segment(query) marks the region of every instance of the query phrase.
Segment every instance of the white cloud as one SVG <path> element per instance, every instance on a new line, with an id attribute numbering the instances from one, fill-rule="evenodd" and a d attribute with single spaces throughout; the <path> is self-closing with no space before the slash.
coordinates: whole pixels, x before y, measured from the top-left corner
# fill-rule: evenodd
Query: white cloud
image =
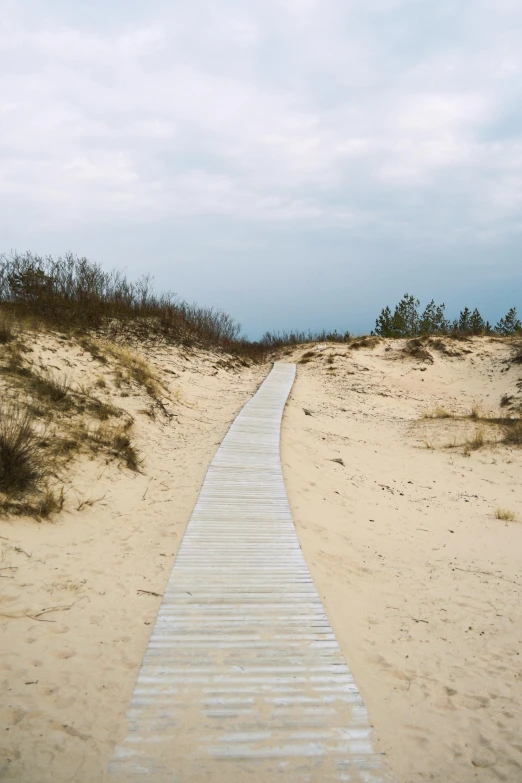
<path id="1" fill-rule="evenodd" d="M 513 112 L 520 103 L 522 55 L 513 32 L 513 21 L 522 19 L 518 6 L 505 0 L 500 8 L 484 0 L 458 17 L 449 0 L 433 5 L 403 0 L 372 0 L 366 5 L 338 0 L 290 0 L 249 3 L 247 15 L 242 3 L 226 0 L 218 4 L 196 2 L 182 9 L 151 1 L 141 18 L 125 19 L 125 4 L 121 5 L 121 23 L 106 24 L 102 10 L 87 23 L 61 18 L 36 2 L 7 6 L 0 26 L 0 42 L 7 65 L 0 77 L 0 130 L 2 199 L 21 221 L 33 218 L 59 227 L 62 221 L 84 223 L 114 219 L 149 222 L 181 215 L 227 214 L 241 219 L 351 225 L 386 224 L 399 233 L 415 203 L 410 219 L 421 234 L 440 229 L 432 223 L 433 204 L 457 193 L 463 208 L 453 218 L 458 231 L 472 232 L 489 221 L 491 233 L 518 231 L 515 215 L 520 206 L 522 163 Z"/>

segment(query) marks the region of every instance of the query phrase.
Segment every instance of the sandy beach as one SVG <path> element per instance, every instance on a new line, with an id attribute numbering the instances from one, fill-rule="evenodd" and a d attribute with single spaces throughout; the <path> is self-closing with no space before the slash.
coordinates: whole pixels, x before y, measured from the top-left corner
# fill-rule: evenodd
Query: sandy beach
<path id="1" fill-rule="evenodd" d="M 282 360 L 298 362 L 297 378 L 284 416 L 281 442 L 284 477 L 300 543 L 334 630 L 369 711 L 380 749 L 387 753 L 398 783 L 429 781 L 460 783 L 522 780 L 521 588 L 522 504 L 521 451 L 499 443 L 499 427 L 467 418 L 474 404 L 482 417 L 499 414 L 502 397 L 511 397 L 511 411 L 520 403 L 520 366 L 511 362 L 512 349 L 506 342 L 478 338 L 425 349 L 424 354 L 408 355 L 399 341 L 360 341 L 360 345 L 314 345 L 287 351 Z M 208 464 L 231 422 L 270 369 L 270 365 L 252 365 L 212 352 L 151 345 L 144 350 L 163 388 L 157 406 L 138 384 L 126 384 L 124 392 L 115 382 L 115 359 L 105 364 L 78 345 L 47 335 L 35 338 L 27 361 L 68 373 L 71 385 L 92 385 L 103 376 L 98 395 L 133 416 L 135 443 L 142 462 L 139 473 L 130 471 L 115 457 L 82 453 L 68 467 L 64 510 L 50 521 L 11 517 L 0 521 L 2 737 L 0 779 L 22 783 L 97 783 L 104 779 L 107 762 L 124 729 L 124 715 L 165 585 Z M 513 511 L 513 522 L 494 518 L 498 508 Z M 468 446 L 479 429 L 485 433 L 480 449 Z M 451 415 L 434 417 L 442 407 Z"/>

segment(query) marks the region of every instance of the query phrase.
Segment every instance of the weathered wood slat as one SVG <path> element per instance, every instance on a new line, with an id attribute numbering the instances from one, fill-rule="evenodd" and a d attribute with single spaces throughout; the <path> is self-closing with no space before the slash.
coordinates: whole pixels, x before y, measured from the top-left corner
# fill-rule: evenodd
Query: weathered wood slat
<path id="1" fill-rule="evenodd" d="M 110 780 L 164 783 L 319 783 L 343 781 L 373 783 L 392 781 L 383 756 L 374 751 L 366 710 L 333 633 L 312 580 L 297 539 L 283 481 L 279 453 L 281 415 L 295 376 L 295 365 L 276 363 L 270 375 L 234 422 L 213 459 L 180 548 L 147 649 L 127 715 L 127 733 L 110 766 Z"/>

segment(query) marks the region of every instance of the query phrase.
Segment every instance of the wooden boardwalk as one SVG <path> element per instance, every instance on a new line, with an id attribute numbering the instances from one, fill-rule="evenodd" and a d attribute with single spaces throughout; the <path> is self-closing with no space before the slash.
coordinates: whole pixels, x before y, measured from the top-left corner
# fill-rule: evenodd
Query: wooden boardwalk
<path id="1" fill-rule="evenodd" d="M 323 783 L 327 782 L 380 783 L 392 780 L 383 756 L 374 752 L 367 713 L 330 626 L 297 540 L 283 481 L 279 453 L 281 415 L 295 376 L 295 365 L 278 363 L 235 421 L 218 450 L 209 469 L 178 554 L 148 646 L 127 715 L 127 735 L 110 765 L 110 780 L 167 783 Z"/>

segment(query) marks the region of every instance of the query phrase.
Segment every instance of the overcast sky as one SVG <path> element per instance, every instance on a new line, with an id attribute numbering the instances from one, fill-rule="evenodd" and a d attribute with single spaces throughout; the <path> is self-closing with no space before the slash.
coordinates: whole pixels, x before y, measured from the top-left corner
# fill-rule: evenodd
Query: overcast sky
<path id="1" fill-rule="evenodd" d="M 185 2 L 153 0 L 2 0 L 0 19 L 0 249 L 59 254 L 71 250 L 109 267 L 124 268 L 130 277 L 151 273 L 158 289 L 170 289 L 186 299 L 224 308 L 238 319 L 252 338 L 267 329 L 324 327 L 368 332 L 382 306 L 395 303 L 405 291 L 446 303 L 451 315 L 459 307 L 477 305 L 494 322 L 514 303 L 522 310 L 522 4 L 520 0 L 196 0 Z"/>

